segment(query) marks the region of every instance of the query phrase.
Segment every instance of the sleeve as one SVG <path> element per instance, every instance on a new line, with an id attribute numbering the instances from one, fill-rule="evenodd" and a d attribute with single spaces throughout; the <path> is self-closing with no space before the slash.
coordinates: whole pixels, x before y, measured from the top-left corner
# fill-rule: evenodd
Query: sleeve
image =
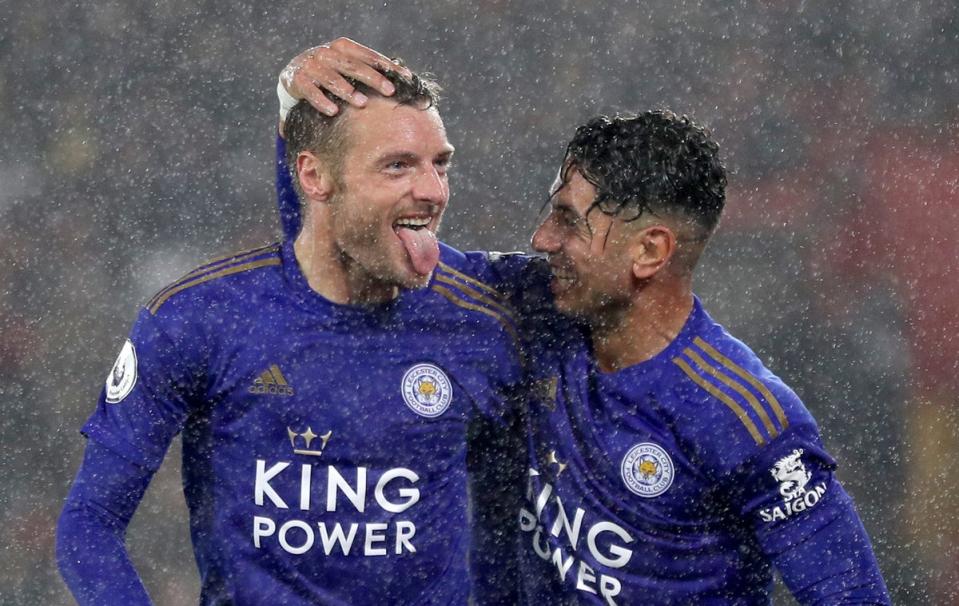
<path id="1" fill-rule="evenodd" d="M 519 604 L 518 548 L 519 532 L 514 518 L 522 502 L 522 488 L 525 476 L 526 455 L 521 408 L 517 405 L 506 426 L 478 417 L 470 427 L 467 464 L 469 484 L 470 520 L 471 537 L 469 559 L 470 576 L 472 580 L 470 603 L 485 606 Z"/>
<path id="2" fill-rule="evenodd" d="M 88 442 L 83 462 L 68 496 L 57 526 L 56 552 L 58 567 L 65 582 L 80 606 L 93 605 L 112 605 L 134 606 L 150 604 L 149 597 L 130 560 L 124 545 L 126 528 L 154 472 L 130 462 L 94 442 Z"/>
<path id="3" fill-rule="evenodd" d="M 301 227 L 300 202 L 293 184 L 292 176 L 286 161 L 285 140 L 278 134 L 276 140 L 276 179 L 277 201 L 284 240 L 292 240 L 296 238 Z"/>
<path id="4" fill-rule="evenodd" d="M 485 253 L 488 257 L 491 275 L 491 281 L 495 289 L 501 292 L 521 316 L 552 308 L 553 298 L 550 289 L 551 276 L 548 264 L 544 258 L 531 256 L 520 253 L 491 253 Z"/>
<path id="5" fill-rule="evenodd" d="M 160 319 L 143 309 L 107 378 L 96 409 L 82 430 L 89 439 L 81 468 L 69 494 L 58 524 L 57 549 L 58 564 L 65 581 L 80 604 L 149 604 L 149 599 L 130 561 L 124 545 L 126 528 L 152 476 L 161 463 L 172 439 L 182 428 L 190 412 L 191 395 L 198 388 L 199 374 L 195 372 L 197 347 L 188 346 L 191 338 L 185 332 L 187 324 L 173 337 L 161 327 Z"/>
<path id="6" fill-rule="evenodd" d="M 144 308 L 140 314 L 109 375 L 95 410 L 82 429 L 84 435 L 129 461 L 152 470 L 159 467 L 172 440 L 183 427 L 190 412 L 193 395 L 199 388 L 201 376 L 197 371 L 195 336 L 185 327 L 169 332 L 162 327 L 159 319 Z"/>
<path id="7" fill-rule="evenodd" d="M 739 488 L 732 493 L 737 495 L 741 516 L 752 530 L 761 550 L 780 572 L 785 583 L 800 604 L 889 604 L 890 600 L 867 534 L 850 498 L 834 475 L 835 462 L 823 448 L 814 421 L 805 413 L 806 419 L 801 417 L 776 439 L 760 449 L 756 455 L 739 466 L 732 483 Z"/>

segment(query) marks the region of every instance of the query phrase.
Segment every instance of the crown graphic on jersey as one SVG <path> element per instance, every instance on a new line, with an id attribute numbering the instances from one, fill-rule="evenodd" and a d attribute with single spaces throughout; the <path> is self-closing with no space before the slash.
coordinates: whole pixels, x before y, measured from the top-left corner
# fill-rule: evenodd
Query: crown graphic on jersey
<path id="1" fill-rule="evenodd" d="M 295 394 L 294 390 L 288 383 L 277 364 L 272 364 L 269 368 L 261 373 L 253 382 L 248 391 L 253 394 L 261 394 L 285 396 L 291 396 Z"/>
<path id="2" fill-rule="evenodd" d="M 287 426 L 288 436 L 294 453 L 299 454 L 313 456 L 321 456 L 326 445 L 332 435 L 332 430 L 327 431 L 324 435 L 318 435 L 308 426 L 305 431 L 300 433 Z M 316 441 L 319 437 L 319 449 L 315 449 L 317 445 Z"/>

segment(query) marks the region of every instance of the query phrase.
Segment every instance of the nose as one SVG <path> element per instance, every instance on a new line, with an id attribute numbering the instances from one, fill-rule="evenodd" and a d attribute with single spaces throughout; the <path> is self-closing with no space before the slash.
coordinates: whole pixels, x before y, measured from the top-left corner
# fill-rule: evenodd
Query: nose
<path id="1" fill-rule="evenodd" d="M 449 196 L 448 177 L 432 166 L 431 166 L 419 172 L 416 177 L 413 184 L 413 195 L 416 199 L 425 201 L 442 206 L 448 202 Z"/>
<path id="2" fill-rule="evenodd" d="M 554 253 L 558 251 L 560 247 L 560 241 L 551 213 L 544 220 L 535 231 L 532 238 L 532 247 L 536 252 L 547 253 Z"/>

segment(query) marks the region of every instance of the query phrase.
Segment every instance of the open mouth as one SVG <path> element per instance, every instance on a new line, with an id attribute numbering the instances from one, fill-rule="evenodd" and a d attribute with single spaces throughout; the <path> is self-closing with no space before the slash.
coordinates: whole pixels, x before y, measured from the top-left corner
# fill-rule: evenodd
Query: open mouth
<path id="1" fill-rule="evenodd" d="M 430 216 L 419 216 L 415 217 L 402 217 L 396 220 L 393 224 L 394 231 L 405 248 L 415 272 L 422 276 L 429 275 L 435 268 L 439 259 L 439 246 L 434 232 L 428 228 L 434 219 Z"/>
<path id="2" fill-rule="evenodd" d="M 410 217 L 398 219 L 393 225 L 394 231 L 397 231 L 401 229 L 409 229 L 414 231 L 418 231 L 427 228 L 432 221 L 432 217 L 420 217 L 418 218 Z"/>
<path id="3" fill-rule="evenodd" d="M 557 265 L 551 264 L 550 269 L 553 277 L 558 280 L 566 281 L 570 281 L 575 279 L 575 273 L 568 269 Z"/>

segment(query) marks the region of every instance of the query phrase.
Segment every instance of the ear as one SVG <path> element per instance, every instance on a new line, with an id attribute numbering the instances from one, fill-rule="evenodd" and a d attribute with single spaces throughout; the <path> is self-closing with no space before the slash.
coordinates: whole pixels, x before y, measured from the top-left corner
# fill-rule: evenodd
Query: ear
<path id="1" fill-rule="evenodd" d="M 335 190 L 333 179 L 327 164 L 314 154 L 308 151 L 299 152 L 296 161 L 296 171 L 301 189 L 310 202 L 328 202 Z"/>
<path id="2" fill-rule="evenodd" d="M 675 233 L 669 228 L 663 225 L 653 225 L 642 230 L 637 236 L 631 248 L 632 266 L 632 273 L 637 279 L 644 280 L 651 278 L 665 266 L 666 266 L 676 251 L 677 239 Z"/>

